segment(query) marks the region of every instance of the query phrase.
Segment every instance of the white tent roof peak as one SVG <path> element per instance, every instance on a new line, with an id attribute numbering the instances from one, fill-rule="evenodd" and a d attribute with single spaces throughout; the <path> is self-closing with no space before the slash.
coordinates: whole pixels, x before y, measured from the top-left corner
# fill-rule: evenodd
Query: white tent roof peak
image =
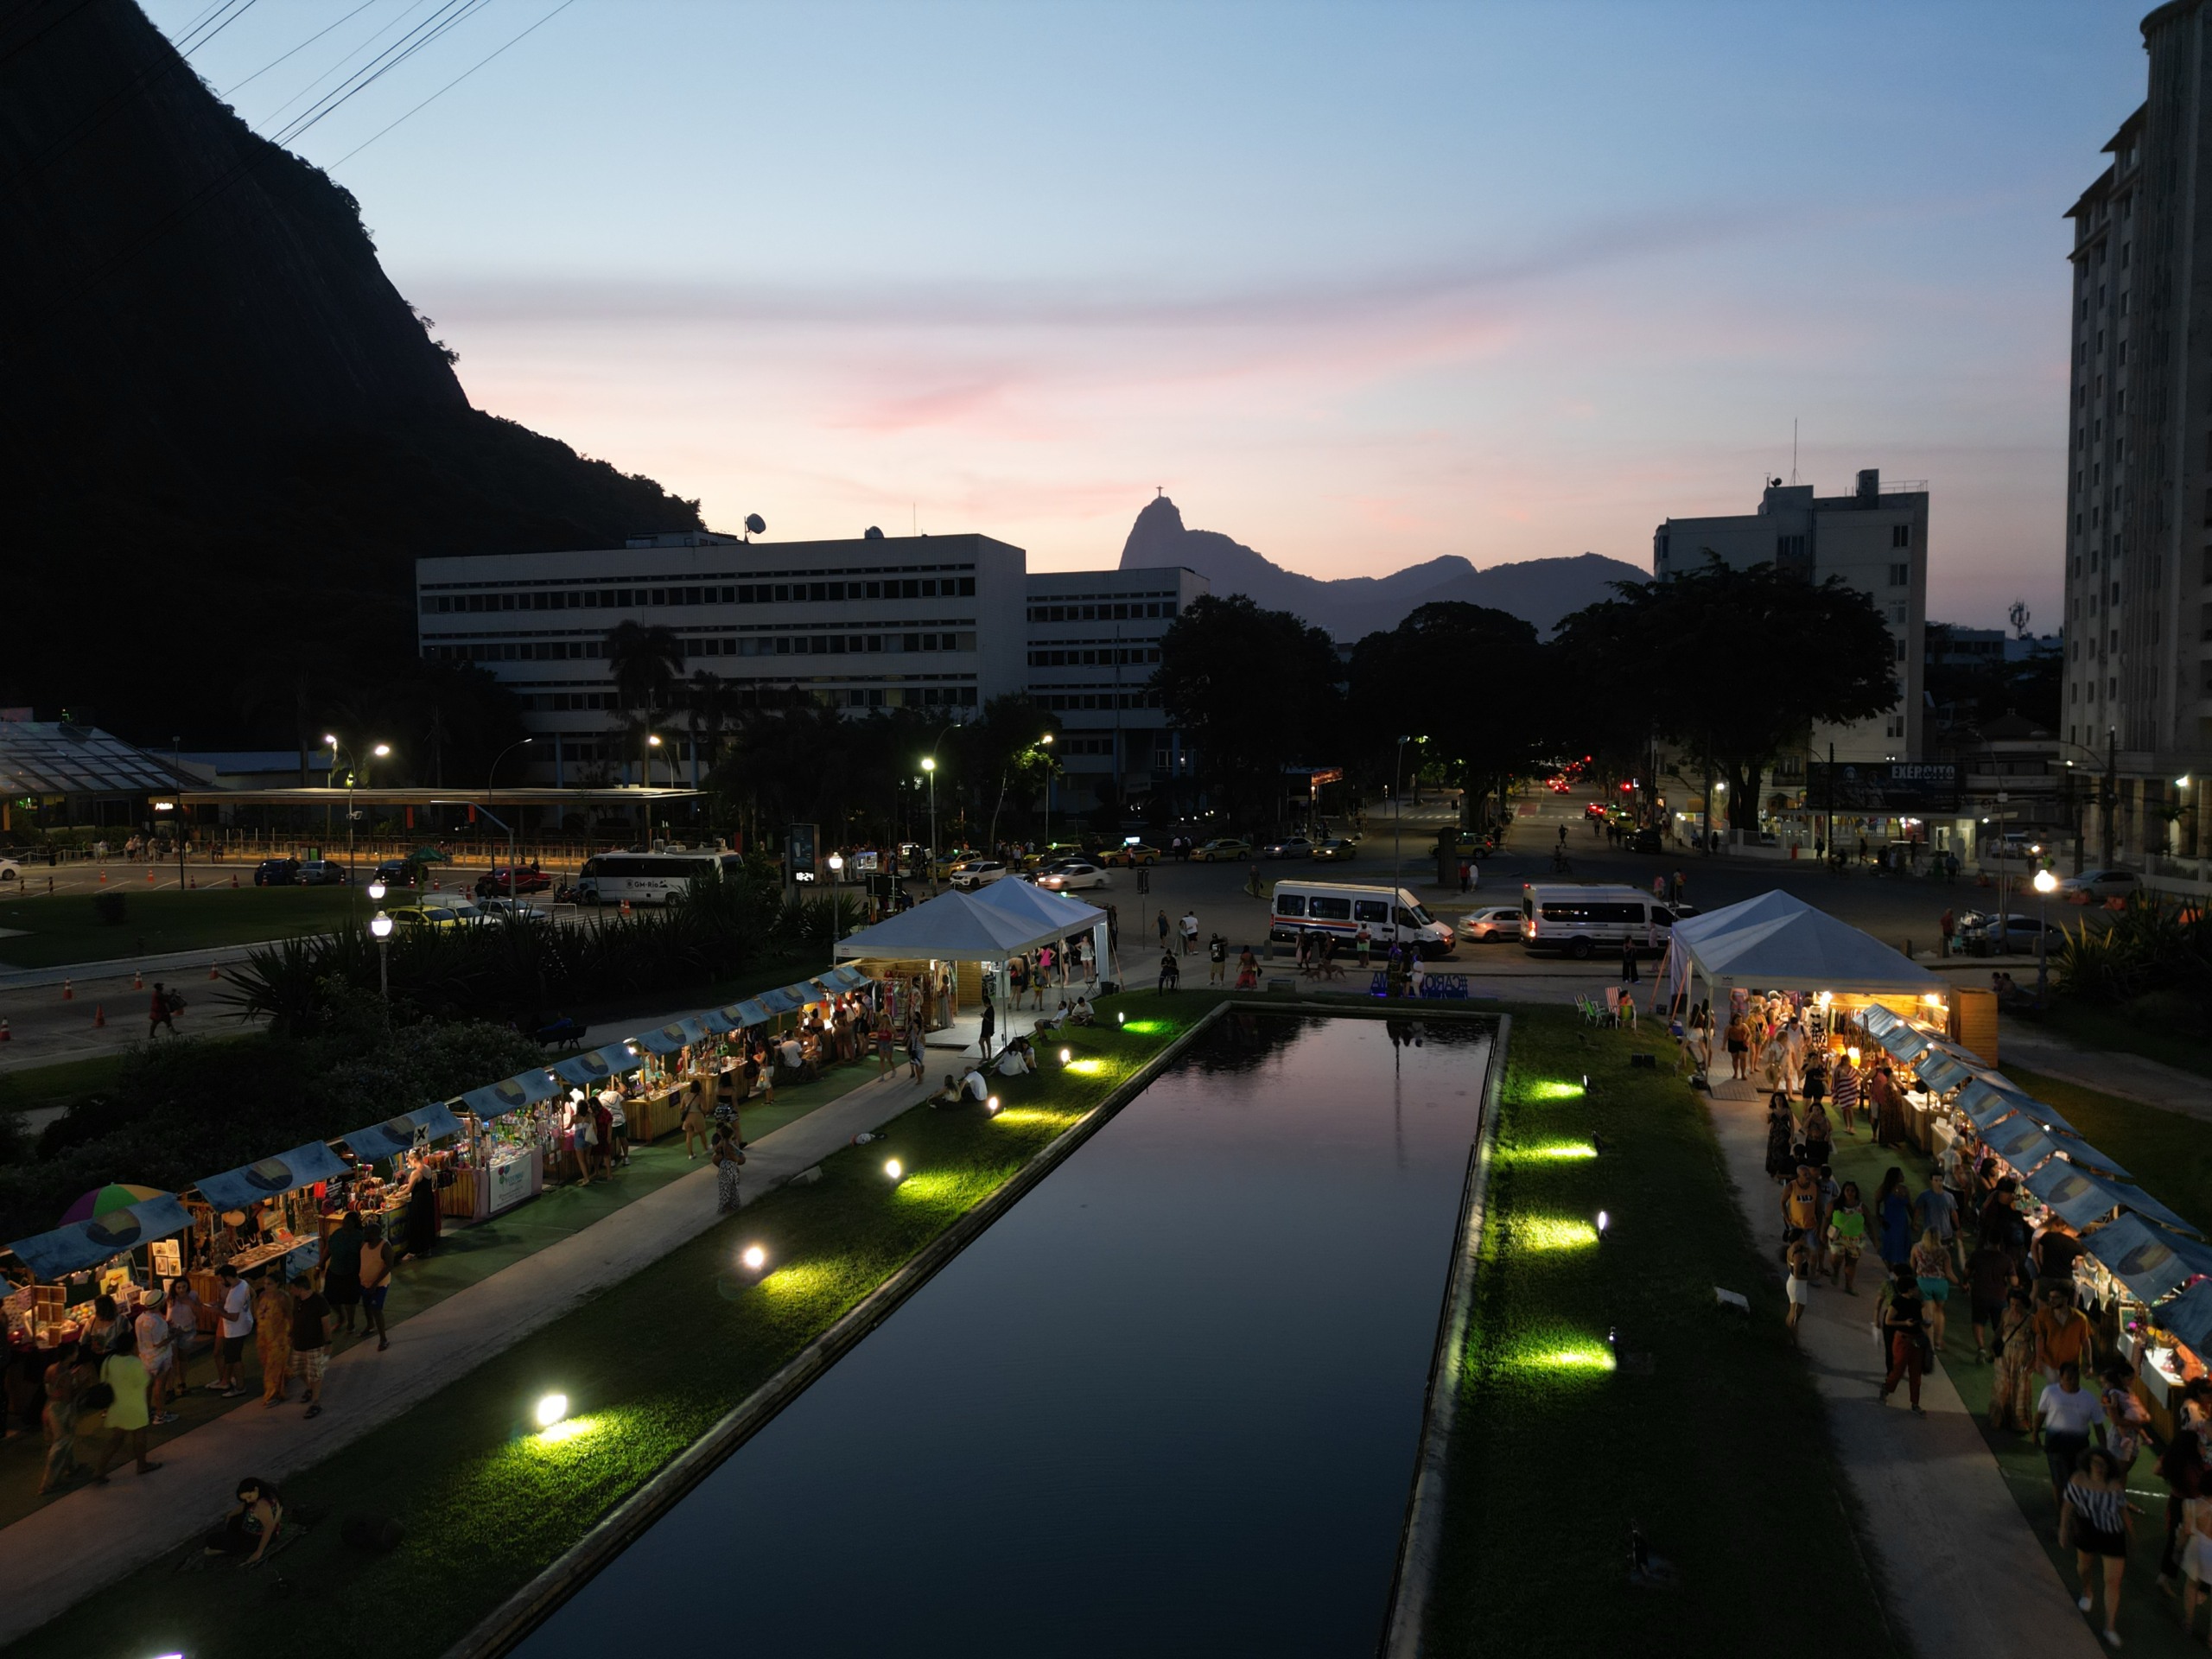
<path id="1" fill-rule="evenodd" d="M 1786 990 L 1910 993 L 1919 995 L 1942 989 L 1945 982 L 1891 947 L 1784 891 L 1773 890 L 1741 903 L 1676 922 L 1662 977 L 1671 988 L 1693 968 L 1710 982 L 1728 981 L 1750 988 Z"/>
<path id="2" fill-rule="evenodd" d="M 1057 926 L 1063 934 L 1085 930 L 1105 919 L 1103 910 L 1040 887 L 1027 880 L 1008 877 L 982 887 L 970 895 L 976 902 L 1043 925 Z"/>
<path id="3" fill-rule="evenodd" d="M 1071 930 L 1065 925 L 1015 914 L 1007 909 L 982 905 L 971 894 L 952 890 L 838 941 L 836 954 L 843 958 L 871 957 L 896 960 L 997 961 L 1060 938 Z"/>

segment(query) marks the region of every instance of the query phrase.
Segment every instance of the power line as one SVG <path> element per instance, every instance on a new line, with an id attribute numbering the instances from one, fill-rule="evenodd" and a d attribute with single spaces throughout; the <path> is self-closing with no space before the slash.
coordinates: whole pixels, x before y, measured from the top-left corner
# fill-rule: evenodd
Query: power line
<path id="1" fill-rule="evenodd" d="M 378 3 L 378 0 L 363 0 L 362 3 L 253 73 L 221 92 L 219 96 L 226 100 L 247 86 L 372 6 Z"/>
<path id="2" fill-rule="evenodd" d="M 347 48 L 330 67 L 252 124 L 257 130 L 275 122 L 276 118 L 302 99 L 314 93 L 333 77 L 348 73 L 347 65 L 430 2 L 430 0 L 413 0 L 396 17 L 378 28 L 359 45 Z"/>
<path id="3" fill-rule="evenodd" d="M 288 145 L 420 51 L 432 44 L 489 3 L 489 0 L 445 0 L 434 13 L 355 74 L 339 90 L 328 94 L 270 137 L 281 146 Z"/>
<path id="4" fill-rule="evenodd" d="M 573 4 L 576 0 L 561 0 L 552 10 L 461 74 L 434 92 L 331 164 L 333 168 L 340 166 L 449 91 Z"/>

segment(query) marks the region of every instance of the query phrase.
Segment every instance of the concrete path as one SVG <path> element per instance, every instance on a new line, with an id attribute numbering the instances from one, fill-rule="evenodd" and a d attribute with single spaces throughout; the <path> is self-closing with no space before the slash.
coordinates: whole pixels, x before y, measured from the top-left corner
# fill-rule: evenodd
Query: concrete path
<path id="1" fill-rule="evenodd" d="M 2044 1029 L 2009 1019 L 2001 1023 L 1999 1042 L 2001 1070 L 2012 1065 L 2123 1098 L 2212 1122 L 2212 1078 L 2123 1052 L 2087 1048 Z"/>
<path id="2" fill-rule="evenodd" d="M 1878 1561 L 1893 1618 L 1915 1652 L 1949 1659 L 2065 1659 L 2103 1653 L 2014 1499 L 1942 1364 L 1923 1380 L 1924 1419 L 1910 1414 L 1902 1383 L 1891 1405 L 1876 1401 L 1883 1373 L 1872 1324 L 1878 1281 L 1863 1273 L 1856 1298 L 1820 1282 L 1799 1326 L 1801 1345 L 1824 1401 L 1842 1462 L 1860 1509 L 1872 1523 L 1864 1535 Z M 1779 1190 L 1764 1172 L 1764 1098 L 1744 1084 L 1723 1084 L 1710 1109 L 1740 1205 L 1758 1243 L 1779 1240 Z"/>
<path id="3" fill-rule="evenodd" d="M 248 1471 L 280 1482 L 404 1413 L 531 1333 L 656 1262 L 719 1223 L 714 1170 L 704 1164 L 698 1170 L 393 1327 L 387 1353 L 360 1344 L 340 1352 L 327 1370 L 323 1416 L 308 1422 L 297 1404 L 270 1409 L 251 1398 L 225 1416 L 157 1447 L 158 1472 L 141 1478 L 124 1465 L 106 1488 L 86 1486 L 0 1532 L 10 1593 L 0 1599 L 0 1649 L 111 1582 L 213 1527 L 232 1505 L 236 1479 Z M 910 1084 L 902 1070 L 889 1079 L 869 1083 L 747 1146 L 744 1197 L 748 1203 L 925 1098 L 938 1078 Z M 932 1036 L 931 1052 L 973 1044 L 976 1026 L 972 1018 Z"/>

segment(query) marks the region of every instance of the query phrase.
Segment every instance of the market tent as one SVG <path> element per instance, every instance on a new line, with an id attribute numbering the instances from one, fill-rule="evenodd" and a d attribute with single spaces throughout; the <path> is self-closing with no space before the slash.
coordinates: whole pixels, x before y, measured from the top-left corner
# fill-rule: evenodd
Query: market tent
<path id="1" fill-rule="evenodd" d="M 187 1230 L 191 1218 L 176 1196 L 162 1193 L 138 1203 L 16 1242 L 7 1248 L 40 1280 L 52 1281 L 103 1263 L 126 1249 Z"/>
<path id="2" fill-rule="evenodd" d="M 2025 1173 L 2037 1167 L 2057 1152 L 2059 1147 L 2031 1122 L 2016 1116 L 1984 1133 L 1984 1144 L 2015 1169 Z"/>
<path id="3" fill-rule="evenodd" d="M 1875 1040 L 1892 1058 L 1910 1063 L 1931 1048 L 1932 1038 L 1915 1027 L 1901 1025 L 1886 1032 Z"/>
<path id="4" fill-rule="evenodd" d="M 1066 930 L 1058 925 L 1024 918 L 1000 907 L 985 906 L 971 894 L 951 890 L 838 941 L 836 952 L 843 957 L 962 962 L 995 962 L 1040 944 L 1056 942 Z"/>
<path id="5" fill-rule="evenodd" d="M 2201 1351 L 2212 1344 L 2212 1280 L 2190 1285 L 2181 1294 L 2152 1313 L 2155 1323 L 2190 1349 Z"/>
<path id="6" fill-rule="evenodd" d="M 200 1198 L 216 1210 L 249 1209 L 264 1200 L 349 1173 L 348 1166 L 327 1144 L 319 1141 L 199 1181 L 194 1185 Z"/>
<path id="7" fill-rule="evenodd" d="M 2125 1207 L 2140 1213 L 2172 1229 L 2201 1236 L 2204 1230 L 2165 1206 L 2139 1187 L 2119 1179 L 2103 1179 L 2101 1184 L 2117 1197 Z"/>
<path id="8" fill-rule="evenodd" d="M 698 1017 L 687 1016 L 655 1030 L 640 1033 L 630 1040 L 639 1047 L 657 1055 L 665 1056 L 678 1053 L 683 1048 L 704 1041 L 708 1031 Z"/>
<path id="9" fill-rule="evenodd" d="M 370 1161 L 395 1157 L 422 1144 L 458 1135 L 461 1126 L 444 1103 L 432 1103 L 418 1109 L 338 1137 L 359 1160 Z"/>
<path id="10" fill-rule="evenodd" d="M 2025 1177 L 2025 1185 L 2033 1194 L 2078 1230 L 2115 1211 L 2120 1206 L 2119 1196 L 2096 1177 L 2056 1159 Z"/>
<path id="11" fill-rule="evenodd" d="M 2084 1237 L 2083 1243 L 2088 1252 L 2119 1279 L 2137 1300 L 2149 1306 L 2177 1288 L 2194 1275 L 2212 1272 L 2212 1247 L 2188 1239 L 2129 1213 Z"/>
<path id="12" fill-rule="evenodd" d="M 1936 1093 L 1947 1095 L 1973 1082 L 1980 1080 L 1983 1075 L 1977 1066 L 1960 1059 L 1947 1052 L 1923 1056 L 1916 1067 L 1922 1082 Z"/>
<path id="13" fill-rule="evenodd" d="M 804 999 L 793 994 L 790 988 L 785 988 L 767 991 L 756 1000 L 772 1015 L 798 1012 L 804 1007 Z"/>
<path id="14" fill-rule="evenodd" d="M 759 999 L 747 999 L 735 1006 L 741 1026 L 748 1027 L 767 1023 L 775 1016 Z"/>
<path id="15" fill-rule="evenodd" d="M 864 970 L 853 964 L 840 964 L 821 976 L 820 982 L 832 990 L 844 992 L 856 990 L 869 982 L 868 976 Z"/>
<path id="16" fill-rule="evenodd" d="M 562 1091 L 560 1084 L 551 1072 L 539 1068 L 467 1092 L 460 1097 L 462 1106 L 480 1119 L 489 1120 L 550 1098 Z"/>
<path id="17" fill-rule="evenodd" d="M 554 1074 L 569 1084 L 582 1087 L 590 1087 L 643 1067 L 644 1061 L 632 1043 L 621 1042 L 569 1058 L 555 1064 L 550 1069 Z"/>
<path id="18" fill-rule="evenodd" d="M 2107 1178 L 2129 1179 L 2132 1173 L 2111 1157 L 2077 1137 L 2065 1136 L 2053 1142 L 2056 1150 L 2071 1161 Z"/>
<path id="19" fill-rule="evenodd" d="M 1780 990 L 1926 995 L 1941 992 L 1944 982 L 1879 940 L 1779 890 L 1675 924 L 1661 972 L 1664 999 L 1671 1001 L 1695 974 L 1712 986 Z"/>
<path id="20" fill-rule="evenodd" d="M 971 895 L 975 901 L 1017 917 L 1033 919 L 1046 926 L 1058 926 L 1064 936 L 1087 930 L 1105 918 L 1105 912 L 1101 909 L 1035 886 L 1028 881 L 1007 878 L 982 887 Z"/>

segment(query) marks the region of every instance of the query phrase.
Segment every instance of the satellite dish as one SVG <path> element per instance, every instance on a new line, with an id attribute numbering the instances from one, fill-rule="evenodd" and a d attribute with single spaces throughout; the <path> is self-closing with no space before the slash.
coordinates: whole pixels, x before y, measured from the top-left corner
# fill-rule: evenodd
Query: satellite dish
<path id="1" fill-rule="evenodd" d="M 865 530 L 863 539 L 869 541 L 880 541 L 884 539 L 883 532 L 878 526 L 871 525 Z"/>
<path id="2" fill-rule="evenodd" d="M 758 513 L 748 514 L 744 522 L 744 527 L 749 534 L 764 534 L 766 528 L 765 521 Z"/>

